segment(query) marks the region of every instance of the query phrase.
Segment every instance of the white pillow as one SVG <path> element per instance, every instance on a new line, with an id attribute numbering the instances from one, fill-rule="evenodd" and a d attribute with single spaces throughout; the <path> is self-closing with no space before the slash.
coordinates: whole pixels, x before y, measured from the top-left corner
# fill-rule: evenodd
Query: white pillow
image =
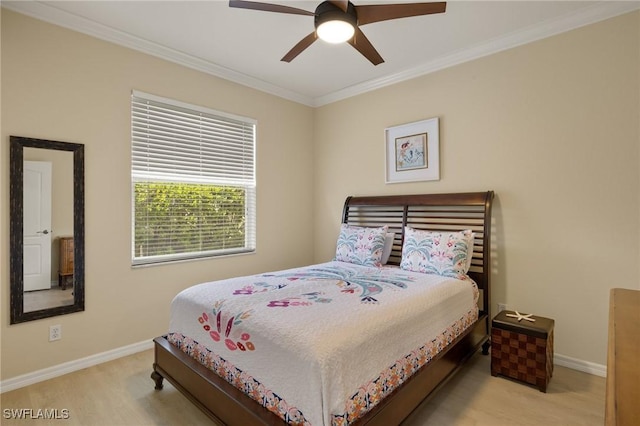
<path id="1" fill-rule="evenodd" d="M 394 237 L 395 239 L 395 233 L 387 233 L 385 236 L 384 248 L 382 253 L 381 264 L 385 265 L 388 261 L 393 247 Z"/>
<path id="2" fill-rule="evenodd" d="M 474 248 L 475 233 L 468 230 L 469 231 L 464 231 L 465 234 L 468 238 L 468 248 L 467 261 L 465 267 L 465 274 L 468 272 L 471 266 Z"/>

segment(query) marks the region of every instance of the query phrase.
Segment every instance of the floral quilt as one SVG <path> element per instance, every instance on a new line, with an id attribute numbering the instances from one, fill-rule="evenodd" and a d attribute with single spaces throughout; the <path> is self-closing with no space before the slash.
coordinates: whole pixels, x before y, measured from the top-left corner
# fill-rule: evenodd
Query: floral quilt
<path id="1" fill-rule="evenodd" d="M 213 371 L 290 424 L 333 425 L 348 424 L 359 418 L 445 347 L 477 319 L 477 286 L 469 278 L 459 279 L 402 270 L 396 267 L 372 267 L 335 261 L 308 267 L 200 284 L 183 291 L 172 301 L 169 341 Z"/>

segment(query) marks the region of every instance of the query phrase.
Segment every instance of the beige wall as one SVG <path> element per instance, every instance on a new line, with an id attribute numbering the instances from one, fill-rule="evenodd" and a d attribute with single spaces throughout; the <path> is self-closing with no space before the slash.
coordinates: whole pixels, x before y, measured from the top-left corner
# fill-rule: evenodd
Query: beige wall
<path id="1" fill-rule="evenodd" d="M 0 154 L 2 172 L 1 278 L 1 376 L 2 380 L 142 341 L 167 332 L 169 302 L 182 289 L 201 281 L 303 265 L 312 262 L 312 152 L 313 112 L 310 108 L 174 64 L 2 9 L 1 96 L 2 120 Z M 257 119 L 258 245 L 256 254 L 133 269 L 130 265 L 130 93 L 134 89 L 251 118 Z M 9 134 L 85 144 L 86 312 L 9 326 L 8 213 L 8 156 Z M 48 326 L 61 323 L 63 340 L 48 343 Z"/>
<path id="2" fill-rule="evenodd" d="M 1 209 L 0 242 L 2 380 L 151 338 L 166 331 L 170 299 L 181 289 L 201 281 L 328 260 L 333 254 L 342 204 L 346 195 L 496 190 L 492 303 L 506 302 L 510 307 L 556 319 L 556 352 L 566 356 L 605 365 L 608 291 L 612 286 L 640 288 L 640 104 L 640 14 L 634 13 L 312 110 L 306 107 L 117 46 L 2 10 L 0 196 L 8 206 L 8 138 L 10 134 L 84 143 L 86 147 L 86 312 L 8 326 L 8 208 Z M 132 88 L 258 119 L 258 254 L 137 269 L 130 268 L 129 98 Z M 384 127 L 440 116 L 441 181 L 384 185 Z M 63 340 L 52 343 L 47 342 L 48 325 L 63 325 Z"/>
<path id="3" fill-rule="evenodd" d="M 632 13 L 316 109 L 315 121 L 315 260 L 329 259 L 334 248 L 342 202 L 347 195 L 424 193 L 487 190 L 496 190 L 494 241 L 492 310 L 498 302 L 506 302 L 508 307 L 556 319 L 556 352 L 568 357 L 599 364 L 606 364 L 608 295 L 610 287 L 640 288 L 639 211 L 640 192 L 639 167 L 639 14 Z M 432 117 L 440 117 L 441 181 L 384 185 L 384 128 Z"/>

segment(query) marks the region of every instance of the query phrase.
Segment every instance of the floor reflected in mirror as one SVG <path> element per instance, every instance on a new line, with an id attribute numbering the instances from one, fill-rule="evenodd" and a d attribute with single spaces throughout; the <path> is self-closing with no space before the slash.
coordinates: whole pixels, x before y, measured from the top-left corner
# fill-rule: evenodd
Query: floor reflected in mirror
<path id="1" fill-rule="evenodd" d="M 58 285 L 51 288 L 52 289 L 24 292 L 24 312 L 28 312 L 60 306 L 73 305 L 74 301 L 73 292 L 73 288 L 69 286 L 66 290 L 62 290 Z"/>

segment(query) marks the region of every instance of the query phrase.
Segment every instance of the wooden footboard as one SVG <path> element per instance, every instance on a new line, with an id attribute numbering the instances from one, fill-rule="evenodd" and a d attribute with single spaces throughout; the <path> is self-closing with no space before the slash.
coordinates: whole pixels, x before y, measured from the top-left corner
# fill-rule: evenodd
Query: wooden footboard
<path id="1" fill-rule="evenodd" d="M 154 339 L 155 354 L 154 371 L 151 376 L 156 384 L 156 389 L 162 389 L 162 380 L 166 379 L 215 422 L 222 425 L 282 425 L 283 421 L 278 417 L 264 408 L 213 372 L 168 342 L 165 335 Z"/>

